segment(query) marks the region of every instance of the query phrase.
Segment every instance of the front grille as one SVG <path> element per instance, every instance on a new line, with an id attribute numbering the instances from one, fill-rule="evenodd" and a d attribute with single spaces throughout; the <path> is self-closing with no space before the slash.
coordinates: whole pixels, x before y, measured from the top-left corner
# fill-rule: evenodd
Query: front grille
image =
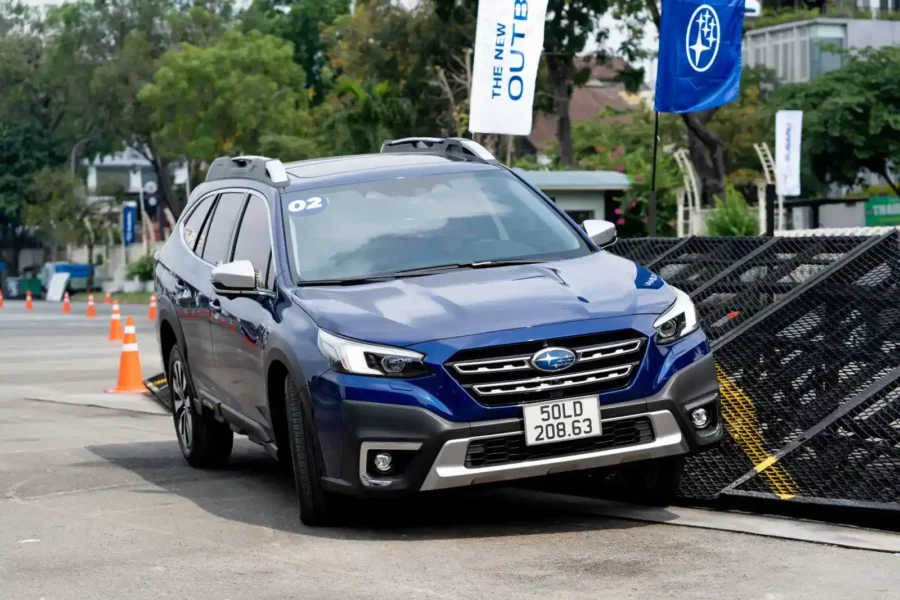
<path id="1" fill-rule="evenodd" d="M 448 371 L 467 391 L 473 398 L 483 405 L 492 406 L 528 403 L 565 397 L 597 394 L 627 387 L 633 380 L 642 360 L 646 346 L 646 337 L 633 330 L 616 331 L 459 351 L 444 365 Z M 550 347 L 560 347 L 572 350 L 577 359 L 569 368 L 555 373 L 538 370 L 532 365 L 531 358 L 537 351 Z"/>
<path id="2" fill-rule="evenodd" d="M 525 446 L 525 435 L 520 433 L 482 439 L 470 442 L 465 461 L 466 468 L 477 468 L 538 460 L 548 458 L 572 455 L 654 442 L 655 437 L 649 417 L 638 417 L 607 422 L 603 422 L 602 435 L 570 441 L 533 446 Z"/>

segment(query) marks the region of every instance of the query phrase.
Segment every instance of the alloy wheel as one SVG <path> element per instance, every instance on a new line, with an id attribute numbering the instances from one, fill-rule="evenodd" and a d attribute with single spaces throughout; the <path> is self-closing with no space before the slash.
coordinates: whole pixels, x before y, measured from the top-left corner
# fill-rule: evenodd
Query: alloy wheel
<path id="1" fill-rule="evenodd" d="M 193 401 L 187 381 L 186 371 L 181 360 L 176 360 L 173 365 L 172 372 L 172 387 L 174 394 L 173 399 L 176 428 L 180 440 L 186 451 L 190 450 L 192 443 L 192 414 L 191 405 Z"/>

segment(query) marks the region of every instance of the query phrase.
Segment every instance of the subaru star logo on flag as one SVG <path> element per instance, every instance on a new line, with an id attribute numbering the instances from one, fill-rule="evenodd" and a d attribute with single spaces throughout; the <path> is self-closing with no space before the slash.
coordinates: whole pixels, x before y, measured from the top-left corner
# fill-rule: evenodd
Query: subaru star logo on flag
<path id="1" fill-rule="evenodd" d="M 659 112 L 680 113 L 697 112 L 731 102 L 738 97 L 741 71 L 741 47 L 745 6 L 745 0 L 663 0 L 660 33 L 659 62 L 656 84 L 655 110 Z"/>

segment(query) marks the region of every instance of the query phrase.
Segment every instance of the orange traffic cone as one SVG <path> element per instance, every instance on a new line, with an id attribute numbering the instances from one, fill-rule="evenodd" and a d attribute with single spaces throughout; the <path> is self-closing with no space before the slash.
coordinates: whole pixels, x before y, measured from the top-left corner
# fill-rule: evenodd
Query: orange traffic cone
<path id="1" fill-rule="evenodd" d="M 114 300 L 112 307 L 112 314 L 110 324 L 109 341 L 123 341 L 123 332 L 120 313 L 118 303 Z"/>
<path id="2" fill-rule="evenodd" d="M 95 318 L 97 315 L 95 306 L 94 301 L 93 294 L 89 294 L 88 299 L 88 303 L 86 317 L 89 318 Z"/>
<path id="3" fill-rule="evenodd" d="M 112 300 L 111 299 L 111 294 L 108 290 L 105 294 L 104 303 L 107 304 L 111 304 Z"/>
<path id="4" fill-rule="evenodd" d="M 117 384 L 115 388 L 107 391 L 107 393 L 141 393 L 146 391 L 142 378 L 138 347 L 133 318 L 128 316 L 124 330 L 124 336 Z"/>
<path id="5" fill-rule="evenodd" d="M 71 314 L 71 309 L 69 293 L 65 291 L 63 300 L 62 309 L 63 314 Z"/>
<path id="6" fill-rule="evenodd" d="M 4 306 L 3 293 L 1 288 L 0 290 L 0 308 L 1 310 Z"/>
<path id="7" fill-rule="evenodd" d="M 148 320 L 153 321 L 156 319 L 157 313 L 157 302 L 155 294 L 151 294 L 149 307 L 148 314 Z"/>
<path id="8" fill-rule="evenodd" d="M 29 311 L 33 310 L 33 301 L 31 291 L 29 290 L 26 294 L 25 310 Z"/>

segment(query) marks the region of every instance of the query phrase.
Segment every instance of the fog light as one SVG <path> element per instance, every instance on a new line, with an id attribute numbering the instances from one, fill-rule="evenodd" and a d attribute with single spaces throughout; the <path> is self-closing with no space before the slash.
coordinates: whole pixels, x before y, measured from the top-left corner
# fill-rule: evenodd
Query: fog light
<path id="1" fill-rule="evenodd" d="M 703 429 L 708 425 L 709 421 L 709 416 L 707 411 L 703 408 L 699 408 L 691 412 L 691 416 L 692 422 L 695 428 L 699 429 Z"/>
<path id="2" fill-rule="evenodd" d="M 380 453 L 375 456 L 374 460 L 374 464 L 376 468 L 379 472 L 386 473 L 391 470 L 392 462 L 392 456 L 388 453 Z"/>

